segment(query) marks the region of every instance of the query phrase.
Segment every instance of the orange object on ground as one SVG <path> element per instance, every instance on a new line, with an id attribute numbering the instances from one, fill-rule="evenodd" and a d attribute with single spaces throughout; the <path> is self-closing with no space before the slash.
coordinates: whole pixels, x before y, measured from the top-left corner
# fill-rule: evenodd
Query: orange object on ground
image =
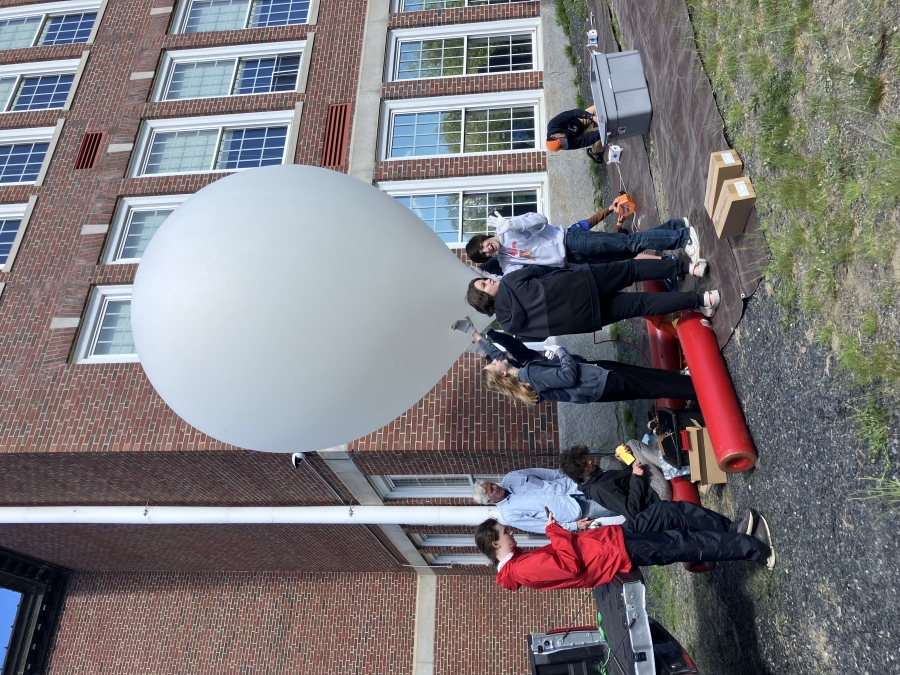
<path id="1" fill-rule="evenodd" d="M 698 312 L 686 311 L 678 322 L 677 333 L 690 371 L 718 465 L 726 473 L 743 472 L 755 466 L 758 456 L 714 333 Z"/>

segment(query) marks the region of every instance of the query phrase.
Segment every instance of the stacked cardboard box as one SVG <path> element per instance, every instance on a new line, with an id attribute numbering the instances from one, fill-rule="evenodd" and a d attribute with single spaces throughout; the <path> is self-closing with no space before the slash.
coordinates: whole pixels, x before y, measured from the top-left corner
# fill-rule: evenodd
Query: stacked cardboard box
<path id="1" fill-rule="evenodd" d="M 689 457 L 691 473 L 691 481 L 700 483 L 701 490 L 705 491 L 703 487 L 713 484 L 727 483 L 727 474 L 719 468 L 708 432 L 705 427 L 688 427 L 686 430 L 689 436 L 690 444 Z"/>
<path id="2" fill-rule="evenodd" d="M 705 200 L 705 207 L 712 221 L 719 238 L 737 236 L 743 233 L 751 211 L 755 203 L 756 196 L 750 179 L 741 176 L 743 166 L 741 160 L 733 150 L 711 153 Z"/>

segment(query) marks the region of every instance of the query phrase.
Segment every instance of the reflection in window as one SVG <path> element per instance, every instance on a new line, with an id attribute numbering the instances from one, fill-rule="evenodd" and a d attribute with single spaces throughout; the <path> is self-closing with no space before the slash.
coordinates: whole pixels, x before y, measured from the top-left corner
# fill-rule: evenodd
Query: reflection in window
<path id="1" fill-rule="evenodd" d="M 140 260 L 150 240 L 168 216 L 172 213 L 174 209 L 155 209 L 153 210 L 135 210 L 130 212 L 125 230 L 123 234 L 121 246 L 115 258 L 117 260 Z"/>
<path id="2" fill-rule="evenodd" d="M 183 32 L 188 33 L 302 24 L 307 22 L 310 4 L 309 0 L 192 0 Z"/>
<path id="3" fill-rule="evenodd" d="M 40 172 L 49 144 L 45 142 L 36 142 L 5 145 L 0 145 L 0 183 L 23 183 L 35 181 Z"/>
<path id="4" fill-rule="evenodd" d="M 480 6 L 498 4 L 508 4 L 512 2 L 518 2 L 526 0 L 400 0 L 400 12 L 410 12 L 428 10 L 438 10 L 448 8 L 471 6 Z"/>
<path id="5" fill-rule="evenodd" d="M 21 219 L 18 218 L 14 219 L 6 219 L 0 220 L 0 266 L 5 265 L 10 253 L 21 223 Z"/>
<path id="6" fill-rule="evenodd" d="M 398 46 L 397 79 L 415 79 L 531 70 L 533 66 L 533 42 L 531 34 L 464 37 L 410 41 L 401 41 Z"/>
<path id="7" fill-rule="evenodd" d="M 480 152 L 492 152 L 530 149 L 535 147 L 535 111 L 533 106 L 424 112 L 397 113 L 393 116 L 389 155 L 391 158 Z M 461 132 L 464 128 L 465 132 L 461 143 Z"/>

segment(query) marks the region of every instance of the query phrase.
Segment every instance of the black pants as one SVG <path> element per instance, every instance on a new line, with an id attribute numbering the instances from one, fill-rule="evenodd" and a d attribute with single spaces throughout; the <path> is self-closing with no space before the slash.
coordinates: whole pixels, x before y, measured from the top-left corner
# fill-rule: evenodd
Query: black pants
<path id="1" fill-rule="evenodd" d="M 621 261 L 590 266 L 600 298 L 601 325 L 607 325 L 629 318 L 643 316 L 657 316 L 688 309 L 695 309 L 701 306 L 702 298 L 698 293 L 691 292 L 644 293 L 618 292 L 638 281 L 668 279 L 675 280 L 678 275 L 685 272 L 684 264 L 676 260 L 642 260 Z"/>
<path id="2" fill-rule="evenodd" d="M 767 546 L 754 537 L 735 533 L 736 525 L 725 516 L 696 505 L 681 501 L 665 502 L 660 501 L 653 505 L 622 526 L 626 551 L 634 564 L 639 566 L 654 565 L 666 565 L 677 562 L 722 561 L 742 560 L 763 563 L 767 560 L 770 551 Z"/>
<path id="3" fill-rule="evenodd" d="M 690 376 L 667 370 L 634 366 L 613 361 L 589 361 L 591 363 L 609 371 L 601 400 L 606 402 L 641 399 L 671 398 L 689 400 L 696 400 L 697 396 Z"/>

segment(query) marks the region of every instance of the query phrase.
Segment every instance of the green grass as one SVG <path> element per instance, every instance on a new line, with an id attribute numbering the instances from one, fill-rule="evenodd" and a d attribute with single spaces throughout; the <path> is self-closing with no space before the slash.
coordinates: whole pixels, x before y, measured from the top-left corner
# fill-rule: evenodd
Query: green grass
<path id="1" fill-rule="evenodd" d="M 556 14 L 556 23 L 561 26 L 566 35 L 570 36 L 571 29 L 568 14 L 566 10 L 566 5 L 565 0 L 556 0 L 555 4 Z"/>
<path id="2" fill-rule="evenodd" d="M 856 493 L 852 498 L 857 500 L 874 501 L 882 502 L 887 506 L 889 511 L 894 512 L 900 510 L 900 481 L 893 479 L 880 478 L 876 479 L 868 479 L 874 483 L 871 487 L 865 488 Z"/>
<path id="3" fill-rule="evenodd" d="M 637 436 L 636 417 L 633 409 L 625 403 L 620 407 L 622 422 L 625 429 L 626 438 L 634 438 Z"/>
<path id="4" fill-rule="evenodd" d="M 861 408 L 855 408 L 853 417 L 856 427 L 856 433 L 867 442 L 869 462 L 875 463 L 882 455 L 887 461 L 887 455 L 889 432 L 889 415 L 878 398 L 873 395 L 868 398 L 865 406 Z"/>
<path id="5" fill-rule="evenodd" d="M 677 593 L 669 570 L 665 567 L 648 567 L 647 572 L 647 581 L 648 591 L 647 595 L 651 600 L 652 609 L 656 612 L 658 620 L 671 632 L 679 631 L 683 623 L 683 617 L 677 603 Z"/>

